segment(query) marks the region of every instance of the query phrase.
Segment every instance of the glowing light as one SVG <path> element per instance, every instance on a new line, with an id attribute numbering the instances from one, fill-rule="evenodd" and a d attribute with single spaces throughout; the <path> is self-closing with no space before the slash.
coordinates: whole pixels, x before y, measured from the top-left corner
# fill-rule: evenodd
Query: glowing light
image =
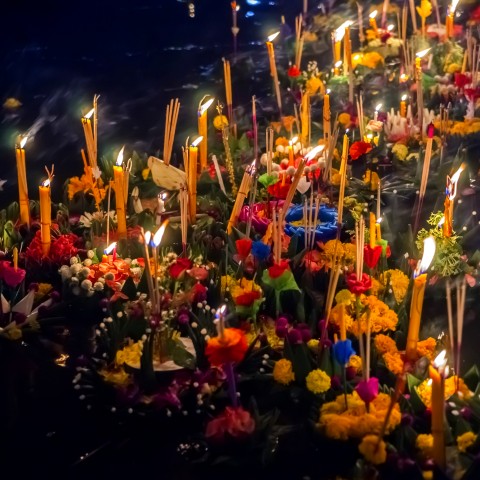
<path id="1" fill-rule="evenodd" d="M 318 145 L 315 147 L 309 152 L 305 155 L 305 159 L 309 161 L 310 160 L 314 159 L 315 157 L 325 149 L 325 145 Z"/>
<path id="2" fill-rule="evenodd" d="M 203 140 L 203 136 L 199 136 L 196 140 L 192 142 L 191 146 L 193 147 L 197 147 Z"/>
<path id="3" fill-rule="evenodd" d="M 50 179 L 46 179 L 46 180 L 42 182 L 42 186 L 45 187 L 49 187 L 51 182 L 50 183 Z"/>
<path id="4" fill-rule="evenodd" d="M 438 369 L 443 368 L 446 366 L 447 362 L 446 355 L 447 351 L 446 350 L 442 350 L 437 356 L 433 362 L 433 365 Z"/>
<path id="5" fill-rule="evenodd" d="M 379 224 L 384 220 L 382 219 L 384 218 L 380 217 L 378 219 L 377 217 L 376 223 Z"/>
<path id="6" fill-rule="evenodd" d="M 151 237 L 151 233 L 152 232 L 148 231 L 146 232 L 145 232 L 144 236 L 145 244 L 148 245 L 150 244 Z"/>
<path id="7" fill-rule="evenodd" d="M 393 29 L 394 31 L 395 26 L 392 24 L 391 24 L 387 26 L 387 29 L 390 33 Z"/>
<path id="8" fill-rule="evenodd" d="M 438 227 L 444 226 L 443 225 L 445 222 L 445 216 L 442 216 L 442 217 L 438 223 L 437 226 Z"/>
<path id="9" fill-rule="evenodd" d="M 289 142 L 290 146 L 294 145 L 297 141 L 298 140 L 298 136 L 296 136 L 292 138 Z"/>
<path id="10" fill-rule="evenodd" d="M 277 31 L 277 32 L 267 37 L 267 38 L 269 42 L 273 42 L 273 40 L 277 38 L 277 37 L 280 33 L 280 31 Z"/>
<path id="11" fill-rule="evenodd" d="M 20 148 L 23 149 L 28 139 L 28 136 L 24 136 L 20 142 Z"/>
<path id="12" fill-rule="evenodd" d="M 117 166 L 121 166 L 123 163 L 124 154 L 124 150 L 125 146 L 123 146 L 119 152 L 117 157 L 116 164 Z"/>
<path id="13" fill-rule="evenodd" d="M 378 12 L 376 11 L 378 10 L 376 10 L 372 11 L 369 15 L 369 18 L 373 19 L 376 18 Z"/>
<path id="14" fill-rule="evenodd" d="M 94 114 L 95 110 L 93 107 L 84 117 L 86 119 L 90 119 L 93 114 Z"/>
<path id="15" fill-rule="evenodd" d="M 424 251 L 423 256 L 418 266 L 414 273 L 414 277 L 424 273 L 429 267 L 432 261 L 435 254 L 436 246 L 433 236 L 428 236 L 424 241 Z"/>
<path id="16" fill-rule="evenodd" d="M 383 104 L 381 103 L 380 103 L 375 107 L 375 111 L 378 111 L 376 112 L 380 111 L 381 107 L 382 109 Z"/>
<path id="17" fill-rule="evenodd" d="M 350 27 L 351 26 L 353 22 L 349 21 L 347 21 L 340 25 L 334 32 L 334 38 L 335 42 L 340 42 L 343 38 L 345 34 L 346 28 Z"/>
<path id="18" fill-rule="evenodd" d="M 447 176 L 447 194 L 450 200 L 454 200 L 456 196 L 457 190 L 457 184 L 461 174 L 465 168 L 465 164 L 462 163 L 458 170 L 450 177 Z"/>
<path id="19" fill-rule="evenodd" d="M 335 69 L 336 68 L 340 68 L 341 67 L 343 62 L 340 60 L 338 61 L 334 64 Z"/>
<path id="20" fill-rule="evenodd" d="M 450 11 L 451 13 L 455 12 L 457 6 L 459 2 L 459 0 L 453 0 L 450 7 Z"/>
<path id="21" fill-rule="evenodd" d="M 108 255 L 113 252 L 113 251 L 116 247 L 117 246 L 117 242 L 114 242 L 110 244 L 104 251 L 105 254 Z"/>
<path id="22" fill-rule="evenodd" d="M 153 238 L 153 246 L 157 248 L 160 244 L 161 242 L 167 226 L 169 222 L 168 218 L 167 220 L 164 221 L 155 234 Z"/>
<path id="23" fill-rule="evenodd" d="M 408 95 L 404 94 L 401 98 L 402 101 L 406 101 L 408 97 Z"/>
<path id="24" fill-rule="evenodd" d="M 226 312 L 227 307 L 226 304 L 223 304 L 222 306 L 217 309 L 217 317 L 223 316 Z"/>
<path id="25" fill-rule="evenodd" d="M 208 109 L 211 106 L 215 99 L 213 98 L 211 98 L 202 105 L 199 109 L 199 115 L 203 115 Z"/>
<path id="26" fill-rule="evenodd" d="M 416 57 L 419 58 L 423 58 L 431 49 L 432 48 L 427 48 L 429 49 L 426 49 L 416 53 Z"/>

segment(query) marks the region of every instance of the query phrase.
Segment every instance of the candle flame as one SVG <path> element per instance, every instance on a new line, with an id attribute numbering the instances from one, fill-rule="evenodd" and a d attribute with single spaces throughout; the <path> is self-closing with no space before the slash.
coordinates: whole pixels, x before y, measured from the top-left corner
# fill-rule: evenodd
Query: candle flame
<path id="1" fill-rule="evenodd" d="M 296 136 L 292 138 L 289 142 L 289 143 L 291 146 L 295 144 L 297 142 L 298 138 L 298 136 Z"/>
<path id="2" fill-rule="evenodd" d="M 432 48 L 427 48 L 429 49 L 426 49 L 416 53 L 416 57 L 419 58 L 423 58 L 431 49 Z"/>
<path id="3" fill-rule="evenodd" d="M 450 13 L 454 13 L 459 2 L 459 0 L 453 0 L 450 7 Z"/>
<path id="4" fill-rule="evenodd" d="M 198 136 L 196 140 L 192 142 L 191 146 L 193 147 L 197 147 L 203 140 L 203 136 Z"/>
<path id="5" fill-rule="evenodd" d="M 169 222 L 168 218 L 167 220 L 164 221 L 155 234 L 153 238 L 153 245 L 157 248 L 160 244 L 164 234 L 167 226 Z"/>
<path id="6" fill-rule="evenodd" d="M 277 38 L 277 37 L 280 33 L 280 31 L 278 31 L 273 34 L 267 37 L 267 38 L 269 42 L 273 42 L 273 40 Z"/>
<path id="7" fill-rule="evenodd" d="M 93 108 L 83 117 L 86 119 L 90 119 L 91 117 L 94 113 L 95 112 L 95 108 Z"/>
<path id="8" fill-rule="evenodd" d="M 376 18 L 378 12 L 376 11 L 378 10 L 375 10 L 369 14 L 369 18 L 373 19 Z"/>
<path id="9" fill-rule="evenodd" d="M 223 304 L 222 306 L 217 309 L 217 317 L 221 317 L 220 316 L 225 314 L 227 308 L 226 304 Z"/>
<path id="10" fill-rule="evenodd" d="M 20 142 L 20 148 L 23 149 L 28 139 L 28 136 L 24 136 Z"/>
<path id="11" fill-rule="evenodd" d="M 110 244 L 104 251 L 105 254 L 108 255 L 116 248 L 117 242 L 114 242 Z"/>
<path id="12" fill-rule="evenodd" d="M 442 350 L 437 356 L 433 362 L 433 364 L 437 369 L 445 367 L 447 363 L 446 355 L 447 351 L 446 350 Z"/>
<path id="13" fill-rule="evenodd" d="M 151 233 L 152 232 L 148 231 L 144 233 L 144 236 L 145 244 L 148 245 L 150 244 L 151 237 Z"/>
<path id="14" fill-rule="evenodd" d="M 443 225 L 445 222 L 445 216 L 442 216 L 442 217 L 438 223 L 437 226 L 438 227 L 444 226 Z"/>
<path id="15" fill-rule="evenodd" d="M 51 182 L 50 183 L 50 179 L 46 179 L 46 180 L 42 182 L 42 186 L 45 187 L 49 187 Z"/>
<path id="16" fill-rule="evenodd" d="M 338 60 L 340 61 L 337 61 L 334 65 L 335 68 L 339 68 L 341 67 L 343 62 L 341 61 L 343 60 Z"/>
<path id="17" fill-rule="evenodd" d="M 408 97 L 407 93 L 406 95 L 405 93 L 401 98 L 402 101 L 406 101 Z"/>
<path id="18" fill-rule="evenodd" d="M 457 184 L 461 174 L 465 168 L 465 164 L 463 162 L 461 165 L 455 173 L 450 177 L 447 176 L 447 194 L 450 200 L 452 200 L 456 197 L 457 189 Z"/>
<path id="19" fill-rule="evenodd" d="M 167 197 L 168 196 L 167 193 L 163 192 L 163 193 L 158 194 L 158 198 L 162 200 L 165 200 Z"/>
<path id="20" fill-rule="evenodd" d="M 380 217 L 376 219 L 376 223 L 379 224 L 384 220 L 382 219 L 384 218 Z"/>
<path id="21" fill-rule="evenodd" d="M 431 378 L 427 381 L 427 384 L 430 388 L 433 382 Z"/>
<path id="22" fill-rule="evenodd" d="M 117 157 L 116 164 L 117 166 L 121 166 L 123 163 L 124 154 L 124 150 L 125 146 L 123 146 L 119 152 Z"/>
<path id="23" fill-rule="evenodd" d="M 326 93 L 328 96 L 331 92 L 331 90 L 329 89 L 328 90 L 327 88 Z"/>
<path id="24" fill-rule="evenodd" d="M 391 24 L 387 26 L 387 29 L 390 33 L 390 31 L 394 30 L 395 26 L 396 25 Z"/>
<path id="25" fill-rule="evenodd" d="M 318 145 L 315 147 L 309 152 L 305 155 L 305 159 L 308 161 L 313 159 L 320 153 L 325 149 L 325 145 Z"/>
<path id="26" fill-rule="evenodd" d="M 425 272 L 429 267 L 432 261 L 435 254 L 436 247 L 435 240 L 433 236 L 428 236 L 424 241 L 424 251 L 423 256 L 416 269 L 414 273 L 414 278 L 421 274 Z"/>
<path id="27" fill-rule="evenodd" d="M 203 115 L 208 109 L 211 106 L 215 99 L 213 98 L 211 98 L 202 105 L 199 109 L 199 115 Z"/>
<path id="28" fill-rule="evenodd" d="M 375 107 L 375 111 L 377 111 L 377 112 L 382 108 L 383 104 L 381 103 L 380 103 Z"/>

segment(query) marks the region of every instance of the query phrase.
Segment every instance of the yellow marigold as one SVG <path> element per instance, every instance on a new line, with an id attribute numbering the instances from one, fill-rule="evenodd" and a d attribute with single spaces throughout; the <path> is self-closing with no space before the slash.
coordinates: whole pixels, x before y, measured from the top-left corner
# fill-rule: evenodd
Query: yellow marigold
<path id="1" fill-rule="evenodd" d="M 470 431 L 469 431 L 457 437 L 456 441 L 457 441 L 458 450 L 463 453 L 465 453 L 469 447 L 471 447 L 475 442 L 477 438 L 477 435 Z"/>
<path id="2" fill-rule="evenodd" d="M 295 117 L 290 115 L 291 116 L 286 116 L 282 117 L 282 123 L 286 131 L 290 133 L 291 132 L 292 132 L 293 125 L 295 121 Z"/>
<path id="3" fill-rule="evenodd" d="M 313 350 L 317 350 L 320 342 L 319 341 L 318 339 L 311 339 L 307 342 L 307 346 L 311 349 Z"/>
<path id="4" fill-rule="evenodd" d="M 360 332 L 366 332 L 367 328 L 368 314 L 370 317 L 370 324 L 371 332 L 374 333 L 384 332 L 389 330 L 394 331 L 398 322 L 398 318 L 396 313 L 374 295 L 370 295 L 366 296 L 362 296 L 361 301 L 364 306 L 367 307 L 367 312 L 363 313 L 359 320 L 352 324 L 352 332 L 357 336 Z"/>
<path id="5" fill-rule="evenodd" d="M 355 52 L 353 53 L 352 54 L 352 68 L 354 69 L 361 63 L 363 55 L 361 52 Z"/>
<path id="6" fill-rule="evenodd" d="M 142 170 L 142 177 L 145 182 L 148 178 L 150 174 L 150 168 L 147 167 Z"/>
<path id="7" fill-rule="evenodd" d="M 426 407 L 431 408 L 431 396 L 432 388 L 430 384 L 429 379 L 427 379 L 416 387 L 417 393 L 422 401 Z M 457 392 L 457 376 L 451 376 L 445 380 L 445 399 L 448 399 L 452 395 Z M 458 377 L 458 394 L 462 396 L 465 399 L 469 399 L 472 395 L 472 393 L 462 379 Z"/>
<path id="8" fill-rule="evenodd" d="M 344 303 L 342 304 L 349 305 L 355 300 L 355 296 L 347 289 L 342 289 L 336 294 L 335 299 L 336 303 L 339 304 Z"/>
<path id="9" fill-rule="evenodd" d="M 343 112 L 344 113 L 340 113 L 338 117 L 338 122 L 345 127 L 348 127 L 351 123 L 351 115 L 347 113 Z"/>
<path id="10" fill-rule="evenodd" d="M 348 440 L 352 422 L 351 418 L 347 416 L 342 416 L 333 414 L 325 415 L 323 428 L 326 436 L 333 439 L 346 441 Z"/>
<path id="11" fill-rule="evenodd" d="M 436 347 L 436 343 L 437 343 L 435 339 L 431 337 L 430 337 L 426 339 L 418 342 L 417 345 L 417 352 L 419 357 L 426 357 L 431 360 L 434 358 L 435 349 Z"/>
<path id="12" fill-rule="evenodd" d="M 388 352 L 397 352 L 396 342 L 390 337 L 383 334 L 375 335 L 374 343 L 376 350 L 382 355 Z"/>
<path id="13" fill-rule="evenodd" d="M 68 196 L 69 200 L 72 200 L 75 195 L 80 192 L 83 192 L 86 188 L 87 187 L 83 180 L 83 175 L 81 179 L 77 176 L 69 178 L 68 189 Z"/>
<path id="14" fill-rule="evenodd" d="M 396 352 L 388 352 L 383 355 L 383 359 L 387 369 L 396 375 L 402 374 L 404 364 L 403 360 L 399 352 Z"/>
<path id="15" fill-rule="evenodd" d="M 356 373 L 357 374 L 361 373 L 362 369 L 362 361 L 360 356 L 356 355 L 352 355 L 347 366 L 350 367 L 354 368 Z"/>
<path id="16" fill-rule="evenodd" d="M 39 283 L 37 289 L 35 293 L 35 301 L 38 301 L 42 299 L 52 291 L 53 287 L 51 284 L 47 283 Z"/>
<path id="17" fill-rule="evenodd" d="M 340 326 L 340 306 L 341 305 L 337 304 L 332 309 L 330 313 L 330 319 L 329 321 L 334 325 Z M 344 315 L 344 319 L 347 331 L 350 332 L 353 330 L 352 326 L 354 322 L 354 321 L 353 317 L 349 315 L 348 309 L 345 309 Z"/>
<path id="18" fill-rule="evenodd" d="M 132 377 L 128 374 L 127 374 L 123 368 L 117 368 L 113 370 L 103 370 L 99 372 L 104 378 L 106 382 L 111 383 L 116 385 L 125 386 L 131 383 Z"/>
<path id="19" fill-rule="evenodd" d="M 377 435 L 366 435 L 362 440 L 358 448 L 360 452 L 368 462 L 377 465 L 385 463 L 387 456 L 386 445 L 384 441 Z"/>
<path id="20" fill-rule="evenodd" d="M 445 70 L 448 73 L 452 74 L 460 72 L 462 68 L 462 66 L 456 63 L 452 63 L 448 65 L 446 65 Z"/>
<path id="21" fill-rule="evenodd" d="M 372 277 L 371 278 L 371 283 L 372 285 L 370 289 L 371 294 L 377 296 L 383 291 L 383 285 L 376 279 Z"/>
<path id="22" fill-rule="evenodd" d="M 338 170 L 334 168 L 332 168 L 331 171 L 331 184 L 336 186 L 340 185 L 341 178 L 340 174 Z"/>
<path id="23" fill-rule="evenodd" d="M 228 119 L 226 116 L 222 115 L 218 115 L 214 117 L 213 121 L 213 125 L 216 130 L 221 130 L 225 127 L 229 125 Z"/>
<path id="24" fill-rule="evenodd" d="M 326 258 L 330 261 L 333 260 L 335 253 L 338 259 L 342 258 L 344 254 L 344 250 L 343 245 L 339 240 L 329 240 L 324 244 L 323 249 L 323 253 Z"/>
<path id="25" fill-rule="evenodd" d="M 375 51 L 371 51 L 373 52 L 368 52 L 363 55 L 362 60 L 362 65 L 363 65 L 371 69 L 374 69 L 384 64 L 384 59 L 382 55 Z"/>
<path id="26" fill-rule="evenodd" d="M 285 147 L 289 145 L 289 140 L 285 137 L 278 137 L 275 142 L 275 146 L 283 146 Z"/>
<path id="27" fill-rule="evenodd" d="M 306 378 L 306 386 L 308 390 L 316 394 L 323 393 L 330 389 L 331 384 L 331 380 L 329 376 L 324 371 L 319 369 L 315 369 L 308 374 Z"/>
<path id="28" fill-rule="evenodd" d="M 401 270 L 395 269 L 386 270 L 382 279 L 385 286 L 388 280 L 394 296 L 397 303 L 401 303 L 405 297 L 408 289 L 409 284 L 409 280 L 408 276 L 404 274 Z"/>
<path id="29" fill-rule="evenodd" d="M 416 439 L 416 445 L 417 449 L 419 449 L 424 457 L 431 457 L 433 452 L 433 436 L 430 434 L 419 434 Z"/>
<path id="30" fill-rule="evenodd" d="M 117 351 L 115 361 L 117 365 L 127 364 L 132 365 L 136 365 L 140 364 L 140 360 L 142 355 L 143 346 L 142 342 L 133 342 L 127 345 L 121 350 Z"/>
<path id="31" fill-rule="evenodd" d="M 288 385 L 295 380 L 295 376 L 292 368 L 292 364 L 289 360 L 285 359 L 279 359 L 275 364 L 273 371 L 273 377 L 275 381 L 284 385 Z"/>
<path id="32" fill-rule="evenodd" d="M 409 151 L 408 147 L 405 145 L 401 143 L 397 143 L 392 147 L 392 152 L 396 158 L 400 161 L 405 161 L 408 155 Z"/>
<path id="33" fill-rule="evenodd" d="M 345 243 L 343 244 L 344 254 L 344 261 L 346 264 L 350 264 L 356 261 L 356 247 L 354 244 L 350 243 Z"/>
<path id="34" fill-rule="evenodd" d="M 314 76 L 311 77 L 311 78 L 307 80 L 306 85 L 306 93 L 310 95 L 313 95 L 320 92 L 323 92 L 325 88 L 323 83 L 318 77 Z"/>

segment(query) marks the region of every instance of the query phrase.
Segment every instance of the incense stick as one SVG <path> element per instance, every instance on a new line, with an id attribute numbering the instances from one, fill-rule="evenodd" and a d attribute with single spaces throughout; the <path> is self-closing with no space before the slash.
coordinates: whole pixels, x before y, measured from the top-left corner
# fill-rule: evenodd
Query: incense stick
<path id="1" fill-rule="evenodd" d="M 178 98 L 174 99 L 171 99 L 169 104 L 166 109 L 166 119 L 164 137 L 164 144 L 163 157 L 164 163 L 168 166 L 170 162 L 173 146 L 180 105 L 179 99 Z"/>

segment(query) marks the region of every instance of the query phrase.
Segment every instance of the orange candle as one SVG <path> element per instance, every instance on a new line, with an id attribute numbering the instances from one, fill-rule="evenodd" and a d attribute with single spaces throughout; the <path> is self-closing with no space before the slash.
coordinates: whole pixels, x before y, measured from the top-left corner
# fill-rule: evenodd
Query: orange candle
<path id="1" fill-rule="evenodd" d="M 457 189 L 457 185 L 460 175 L 465 168 L 463 163 L 456 172 L 451 177 L 447 176 L 447 185 L 446 189 L 447 193 L 444 205 L 445 208 L 444 213 L 443 234 L 446 237 L 451 237 L 453 230 L 453 213 L 454 201 L 456 194 Z"/>
<path id="2" fill-rule="evenodd" d="M 40 217 L 41 231 L 41 239 L 42 251 L 44 256 L 48 255 L 50 250 L 51 240 L 51 233 L 50 229 L 51 225 L 51 205 L 50 184 L 50 180 L 48 179 L 39 186 Z"/>
<path id="3" fill-rule="evenodd" d="M 295 165 L 294 156 L 294 146 L 297 141 L 298 137 L 294 137 L 294 138 L 290 140 L 287 149 L 288 152 L 289 166 L 293 166 Z"/>
<path id="4" fill-rule="evenodd" d="M 19 195 L 20 223 L 30 225 L 30 214 L 28 192 L 25 157 L 25 151 L 24 147 L 28 138 L 25 135 L 16 147 L 16 161 Z"/>
<path id="5" fill-rule="evenodd" d="M 204 104 L 205 96 L 199 104 L 198 113 L 198 135 L 203 137 L 203 141 L 200 145 L 199 149 L 200 165 L 200 171 L 206 170 L 207 166 L 208 153 L 207 148 L 208 123 L 207 118 L 207 112 L 208 108 L 213 104 L 214 98 L 209 99 Z"/>
<path id="6" fill-rule="evenodd" d="M 424 251 L 422 259 L 414 273 L 414 280 L 410 310 L 409 326 L 408 330 L 406 346 L 406 357 L 408 361 L 415 361 L 417 354 L 417 345 L 419 338 L 420 324 L 423 306 L 423 302 L 427 276 L 426 272 L 435 254 L 435 241 L 433 237 L 429 237 L 424 240 Z"/>
<path id="7" fill-rule="evenodd" d="M 376 225 L 375 227 L 376 222 L 376 218 L 374 213 L 370 212 L 369 217 L 370 222 L 369 235 L 370 238 L 369 243 L 371 248 L 374 248 L 376 245 Z"/>
<path id="8" fill-rule="evenodd" d="M 369 16 L 369 20 L 370 26 L 374 32 L 376 37 L 378 37 L 378 29 L 376 21 L 377 11 L 378 10 L 374 10 Z"/>
<path id="9" fill-rule="evenodd" d="M 458 4 L 459 0 L 453 0 L 451 4 L 448 9 L 448 13 L 446 19 L 446 38 L 448 39 L 452 37 L 454 32 L 454 21 L 455 11 Z"/>
<path id="10" fill-rule="evenodd" d="M 345 304 L 341 302 L 340 307 L 339 321 L 340 333 L 340 340 L 342 341 L 346 340 L 346 333 L 345 312 Z"/>
<path id="11" fill-rule="evenodd" d="M 400 115 L 402 118 L 406 118 L 407 112 L 407 106 L 406 102 L 407 98 L 407 95 L 403 95 L 401 98 L 400 105 Z"/>
<path id="12" fill-rule="evenodd" d="M 189 148 L 188 161 L 187 177 L 189 198 L 189 208 L 190 222 L 194 223 L 196 219 L 196 209 L 197 187 L 197 167 L 199 147 L 197 146 L 202 144 L 204 140 L 203 137 L 198 137 L 192 144 Z"/>
<path id="13" fill-rule="evenodd" d="M 124 148 L 123 146 L 118 155 L 116 164 L 113 168 L 114 178 L 114 186 L 116 201 L 117 225 L 117 230 L 118 238 L 127 238 L 126 210 L 125 183 L 123 165 L 123 154 Z"/>
<path id="14" fill-rule="evenodd" d="M 447 350 L 443 350 L 436 358 L 433 363 L 429 368 L 429 374 L 431 382 L 431 428 L 433 439 L 433 459 L 436 465 L 441 469 L 445 469 L 446 463 L 445 435 L 444 430 L 445 404 L 445 390 L 444 375 L 446 363 L 445 355 Z"/>
<path id="15" fill-rule="evenodd" d="M 331 120 L 330 101 L 330 91 L 328 89 L 324 96 L 323 115 L 323 124 L 324 140 L 326 144 L 329 140 L 331 135 Z"/>

